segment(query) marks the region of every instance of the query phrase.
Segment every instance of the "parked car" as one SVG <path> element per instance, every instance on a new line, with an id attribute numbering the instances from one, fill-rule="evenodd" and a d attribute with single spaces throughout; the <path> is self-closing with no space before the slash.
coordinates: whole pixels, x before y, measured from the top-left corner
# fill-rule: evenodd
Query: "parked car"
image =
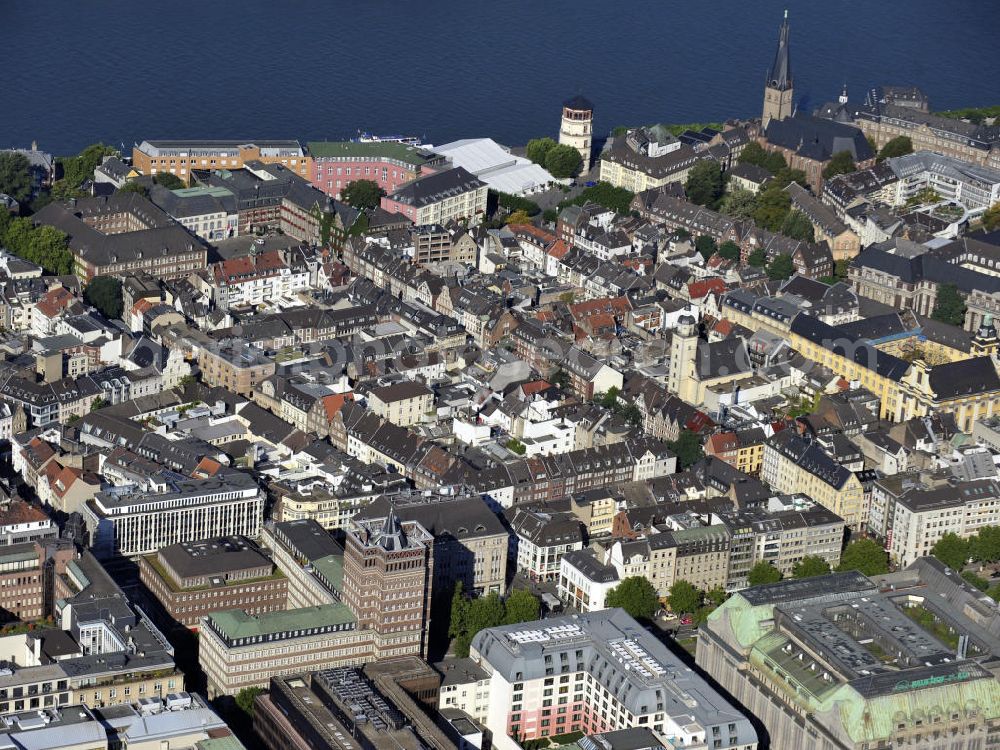
<path id="1" fill-rule="evenodd" d="M 680 624 L 687 626 L 693 624 L 693 615 L 689 614 L 683 614 L 680 620 Z"/>

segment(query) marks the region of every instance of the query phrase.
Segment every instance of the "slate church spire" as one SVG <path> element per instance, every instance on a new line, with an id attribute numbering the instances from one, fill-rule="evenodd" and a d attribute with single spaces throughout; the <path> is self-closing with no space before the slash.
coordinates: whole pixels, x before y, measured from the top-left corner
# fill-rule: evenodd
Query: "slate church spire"
<path id="1" fill-rule="evenodd" d="M 782 24 L 780 28 L 778 45 L 774 60 L 768 72 L 765 90 L 762 124 L 765 128 L 772 119 L 780 120 L 793 115 L 793 81 L 790 63 L 789 31 L 788 13 L 786 9 Z"/>

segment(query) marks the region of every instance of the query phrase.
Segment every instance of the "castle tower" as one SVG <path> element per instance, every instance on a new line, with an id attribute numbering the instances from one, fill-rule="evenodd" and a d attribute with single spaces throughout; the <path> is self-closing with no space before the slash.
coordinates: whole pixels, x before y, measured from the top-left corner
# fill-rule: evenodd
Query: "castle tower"
<path id="1" fill-rule="evenodd" d="M 790 66 L 789 33 L 788 13 L 786 9 L 783 22 L 780 29 L 778 47 L 774 60 L 768 74 L 765 90 L 762 120 L 762 126 L 766 127 L 771 119 L 781 120 L 791 116 L 794 110 L 793 97 L 793 81 Z"/>
<path id="2" fill-rule="evenodd" d="M 693 316 L 684 314 L 678 320 L 678 324 L 673 332 L 667 381 L 668 391 L 677 395 L 687 402 L 693 383 L 693 374 L 698 344 L 697 326 Z"/>
<path id="3" fill-rule="evenodd" d="M 582 171 L 586 172 L 590 167 L 591 151 L 593 128 L 593 106 L 588 100 L 581 96 L 576 96 L 563 103 L 562 116 L 558 143 L 571 146 L 580 152 L 583 162 Z"/>

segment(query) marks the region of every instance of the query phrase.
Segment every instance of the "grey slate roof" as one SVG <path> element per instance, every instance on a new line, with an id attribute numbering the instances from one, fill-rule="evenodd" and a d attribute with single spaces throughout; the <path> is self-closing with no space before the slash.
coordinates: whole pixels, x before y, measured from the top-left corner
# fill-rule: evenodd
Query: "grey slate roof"
<path id="1" fill-rule="evenodd" d="M 800 113 L 795 116 L 782 120 L 772 119 L 765 128 L 765 137 L 770 144 L 786 148 L 805 157 L 819 161 L 827 161 L 833 154 L 843 151 L 850 152 L 855 162 L 867 161 L 875 156 L 862 131 L 857 127 Z"/>
<path id="2" fill-rule="evenodd" d="M 437 203 L 449 197 L 462 194 L 486 187 L 485 183 L 461 167 L 452 169 L 422 177 L 405 184 L 395 191 L 390 197 L 394 201 L 417 207 L 422 207 Z"/>
<path id="3" fill-rule="evenodd" d="M 39 210 L 32 218 L 33 224 L 52 226 L 68 235 L 70 249 L 86 261 L 96 265 L 127 262 L 161 254 L 166 256 L 203 251 L 203 244 L 146 198 L 134 193 L 117 193 L 111 196 L 77 199 L 75 203 L 51 203 Z M 89 215 L 98 215 L 107 213 L 129 213 L 140 218 L 149 227 L 139 231 L 105 234 L 88 225 L 84 219 Z"/>
<path id="4" fill-rule="evenodd" d="M 544 678 L 547 673 L 586 671 L 601 681 L 632 714 L 639 715 L 654 713 L 658 707 L 682 726 L 697 720 L 711 737 L 715 726 L 727 737 L 736 733 L 739 745 L 756 743 L 756 733 L 748 720 L 706 682 L 684 665 L 677 656 L 621 609 L 616 608 L 591 613 L 552 618 L 542 621 L 485 629 L 476 635 L 472 645 L 475 652 L 510 683 Z M 737 725 L 733 733 L 728 730 L 729 723 Z"/>

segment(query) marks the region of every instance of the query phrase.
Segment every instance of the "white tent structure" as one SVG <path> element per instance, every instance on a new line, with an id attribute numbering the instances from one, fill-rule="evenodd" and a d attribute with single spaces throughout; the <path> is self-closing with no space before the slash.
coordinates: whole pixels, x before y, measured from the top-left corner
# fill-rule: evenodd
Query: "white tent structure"
<path id="1" fill-rule="evenodd" d="M 540 166 L 523 157 L 515 156 L 505 147 L 488 138 L 473 138 L 460 140 L 438 146 L 425 147 L 433 152 L 449 159 L 455 167 L 461 167 L 477 177 L 494 190 L 515 195 L 523 195 L 544 190 L 548 185 L 557 181 L 553 176 Z"/>

